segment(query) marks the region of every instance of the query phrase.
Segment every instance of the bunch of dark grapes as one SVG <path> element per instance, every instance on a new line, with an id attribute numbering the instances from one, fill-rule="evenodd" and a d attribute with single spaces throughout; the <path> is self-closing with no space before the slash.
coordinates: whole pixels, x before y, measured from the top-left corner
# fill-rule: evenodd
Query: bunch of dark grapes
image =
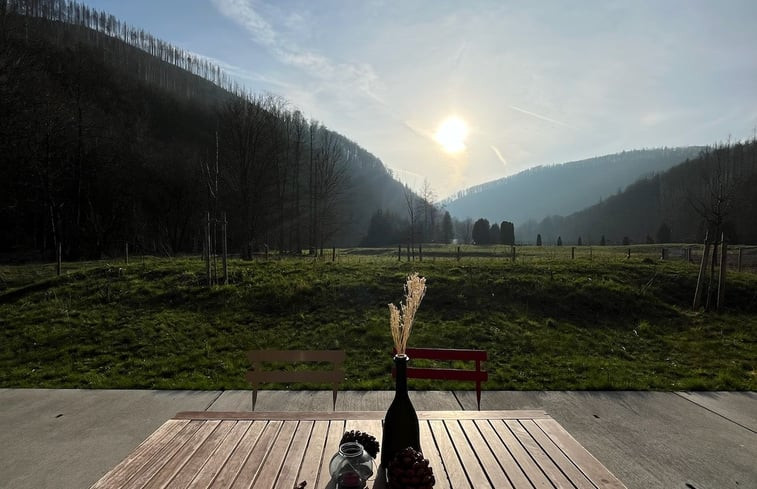
<path id="1" fill-rule="evenodd" d="M 374 436 L 364 432 L 353 430 L 348 432 L 345 432 L 340 442 L 340 445 L 349 442 L 358 442 L 370 456 L 375 459 L 379 451 L 379 443 Z"/>
<path id="2" fill-rule="evenodd" d="M 435 483 L 432 469 L 429 465 L 429 461 L 425 459 L 422 453 L 410 447 L 407 447 L 396 454 L 388 468 L 388 489 L 432 489 Z"/>

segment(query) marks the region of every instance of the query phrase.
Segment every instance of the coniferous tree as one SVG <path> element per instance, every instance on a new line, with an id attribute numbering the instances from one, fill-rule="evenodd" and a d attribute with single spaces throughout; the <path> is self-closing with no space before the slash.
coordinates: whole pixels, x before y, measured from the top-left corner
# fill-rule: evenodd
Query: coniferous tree
<path id="1" fill-rule="evenodd" d="M 484 218 L 481 218 L 474 222 L 472 233 L 472 237 L 474 244 L 479 245 L 484 245 L 489 243 L 490 235 L 490 228 L 488 220 Z"/>
<path id="2" fill-rule="evenodd" d="M 442 239 L 445 244 L 451 243 L 454 236 L 454 232 L 452 219 L 450 213 L 446 210 L 442 220 L 442 227 L 441 231 L 442 235 Z"/>

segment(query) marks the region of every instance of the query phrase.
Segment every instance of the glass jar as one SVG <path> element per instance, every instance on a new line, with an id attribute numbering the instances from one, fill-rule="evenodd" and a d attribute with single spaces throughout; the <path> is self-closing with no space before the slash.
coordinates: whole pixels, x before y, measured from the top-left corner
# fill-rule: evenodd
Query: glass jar
<path id="1" fill-rule="evenodd" d="M 364 488 L 368 480 L 373 476 L 374 470 L 374 463 L 372 457 L 364 450 L 363 446 L 356 442 L 348 442 L 341 445 L 338 452 L 333 456 L 330 462 L 329 469 L 330 474 L 337 488 Z"/>

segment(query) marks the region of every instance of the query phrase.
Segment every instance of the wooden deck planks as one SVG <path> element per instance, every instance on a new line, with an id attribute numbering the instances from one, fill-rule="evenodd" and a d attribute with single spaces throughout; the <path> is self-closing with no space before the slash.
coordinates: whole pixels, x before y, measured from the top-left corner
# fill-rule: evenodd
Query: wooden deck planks
<path id="1" fill-rule="evenodd" d="M 380 440 L 383 412 L 305 413 L 304 419 L 289 419 L 298 413 L 181 413 L 161 426 L 125 459 L 94 485 L 91 489 L 140 488 L 251 488 L 260 489 L 289 488 L 306 479 L 309 488 L 320 489 L 332 487 L 328 466 L 345 431 L 356 430 L 371 433 Z M 438 489 L 492 488 L 501 489 L 622 489 L 626 488 L 555 421 L 541 411 L 493 412 L 458 412 L 419 412 L 421 446 L 433 469 Z M 383 477 L 379 473 L 368 487 L 383 488 Z"/>

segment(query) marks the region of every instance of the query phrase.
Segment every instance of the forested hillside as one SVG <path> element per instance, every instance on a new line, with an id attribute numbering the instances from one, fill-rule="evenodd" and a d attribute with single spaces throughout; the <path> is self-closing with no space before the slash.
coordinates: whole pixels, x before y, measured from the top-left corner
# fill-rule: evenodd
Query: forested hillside
<path id="1" fill-rule="evenodd" d="M 379 159 L 353 142 L 303 115 L 282 98 L 246 93 L 213 64 L 84 5 L 62 0 L 0 0 L 0 235 L 0 252 L 13 255 L 50 256 L 60 243 L 66 258 L 100 257 L 119 252 L 127 242 L 134 250 L 167 255 L 201 250 L 208 213 L 213 221 L 228 220 L 229 250 L 246 255 L 264 248 L 290 253 L 358 243 L 365 233 L 372 214 L 381 209 L 399 213 L 403 208 L 403 189 Z"/>
<path id="2" fill-rule="evenodd" d="M 553 216 L 521 226 L 516 234 L 521 242 L 535 242 L 537 235 L 541 234 L 546 244 L 552 244 L 561 236 L 563 243 L 577 243 L 580 237 L 583 244 L 623 244 L 653 242 L 702 242 L 708 230 L 711 238 L 724 232 L 729 243 L 757 243 L 757 141 L 730 143 L 702 150 L 700 155 L 657 175 L 642 179 L 631 185 L 623 192 L 608 198 L 597 204 L 565 217 Z"/>
<path id="3" fill-rule="evenodd" d="M 517 226 L 531 219 L 539 220 L 547 216 L 568 214 L 582 209 L 616 193 L 643 176 L 665 170 L 697 154 L 702 149 L 698 147 L 685 147 L 627 151 L 621 153 L 561 164 L 531 168 L 515 175 L 467 189 L 445 204 L 450 213 L 459 219 L 482 217 L 494 222 L 504 219 L 511 221 Z"/>

